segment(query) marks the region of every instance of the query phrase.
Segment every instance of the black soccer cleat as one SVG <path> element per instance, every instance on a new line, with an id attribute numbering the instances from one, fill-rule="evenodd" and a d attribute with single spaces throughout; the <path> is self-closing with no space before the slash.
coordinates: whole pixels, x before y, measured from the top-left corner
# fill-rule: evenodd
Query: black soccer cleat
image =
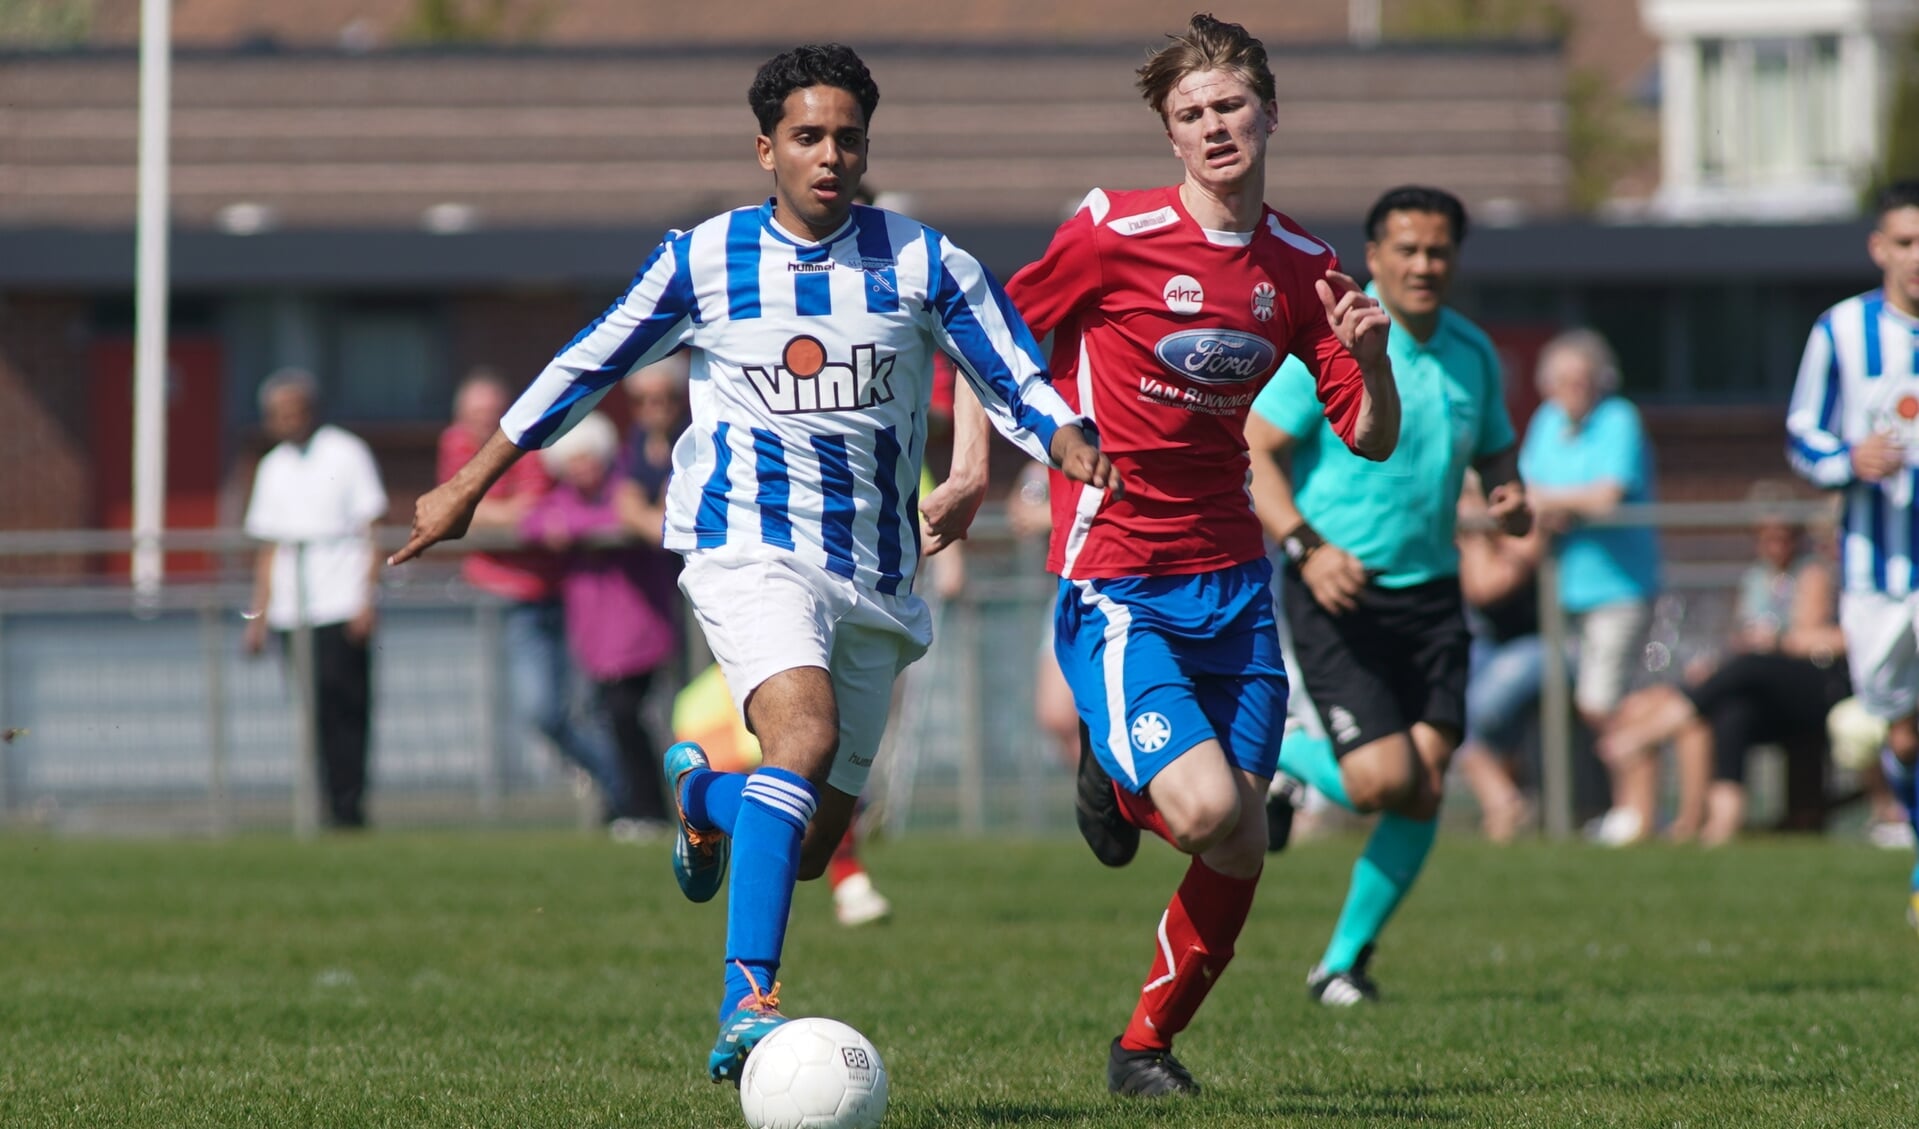
<path id="1" fill-rule="evenodd" d="M 1131 1097 L 1160 1097 L 1178 1094 L 1199 1094 L 1200 1087 L 1191 1074 L 1169 1051 L 1150 1050 L 1132 1051 L 1123 1048 L 1119 1037 L 1112 1041 L 1107 1068 L 1109 1091 L 1114 1094 Z"/>
<path id="2" fill-rule="evenodd" d="M 1302 781 L 1282 771 L 1273 776 L 1266 799 L 1267 845 L 1268 853 L 1276 853 L 1284 850 L 1289 843 L 1292 832 L 1295 814 L 1304 799 L 1304 785 Z"/>
<path id="3" fill-rule="evenodd" d="M 1114 790 L 1114 783 L 1101 766 L 1091 747 L 1089 732 L 1083 722 L 1080 727 L 1081 745 L 1076 781 L 1075 812 L 1077 825 L 1085 841 L 1102 864 L 1116 868 L 1128 865 L 1138 852 L 1141 831 L 1126 819 Z"/>
<path id="4" fill-rule="evenodd" d="M 1308 976 L 1308 991 L 1311 998 L 1324 1006 L 1343 1008 L 1379 1002 L 1378 987 L 1366 972 L 1375 947 L 1370 943 L 1362 948 L 1352 968 L 1341 972 L 1328 972 L 1316 967 Z"/>

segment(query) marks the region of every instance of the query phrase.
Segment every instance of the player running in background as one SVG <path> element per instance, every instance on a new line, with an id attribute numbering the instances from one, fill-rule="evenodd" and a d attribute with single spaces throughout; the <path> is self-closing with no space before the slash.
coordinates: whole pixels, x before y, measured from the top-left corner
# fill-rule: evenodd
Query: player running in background
<path id="1" fill-rule="evenodd" d="M 1919 697 L 1919 478 L 1919 180 L 1892 183 L 1879 196 L 1867 250 L 1883 275 L 1882 287 L 1840 302 L 1819 317 L 1806 346 L 1787 417 L 1789 461 L 1796 471 L 1818 486 L 1845 492 L 1841 540 L 1841 620 L 1856 699 L 1868 714 L 1890 724 L 1881 764 L 1887 781 L 1919 833 L 1919 803 L 1914 767 L 1919 758 L 1919 729 L 1914 726 Z M 1909 883 L 1908 921 L 1919 930 L 1919 870 L 1916 866 Z"/>
<path id="2" fill-rule="evenodd" d="M 1370 459 L 1390 455 L 1398 429 L 1398 404 L 1386 351 L 1387 318 L 1338 268 L 1331 249 L 1264 204 L 1266 142 L 1277 124 L 1274 82 L 1262 44 L 1237 25 L 1198 15 L 1139 71 L 1138 87 L 1163 124 L 1186 176 L 1175 186 L 1142 191 L 1092 191 L 1039 260 L 1012 278 L 1008 292 L 1035 332 L 1052 334 L 1059 390 L 1099 431 L 1102 448 L 1126 483 L 1125 497 L 1053 477 L 1049 570 L 1060 575 L 1056 651 L 1091 739 L 1081 758 L 1078 815 L 1090 846 L 1108 866 L 1130 862 L 1145 827 L 1195 858 L 1157 928 L 1152 968 L 1129 1024 L 1108 1050 L 1107 1084 L 1116 1093 L 1150 1096 L 1199 1090 L 1170 1049 L 1228 962 L 1251 905 L 1266 850 L 1263 798 L 1277 758 L 1287 696 L 1261 530 L 1247 501 L 1244 420 L 1255 395 L 1289 352 L 1306 362 L 1336 433 Z"/>
<path id="3" fill-rule="evenodd" d="M 1289 560 L 1280 590 L 1300 692 L 1307 729 L 1284 742 L 1280 771 L 1303 780 L 1351 811 L 1384 812 L 1357 864 L 1332 942 L 1308 979 L 1310 994 L 1324 1005 L 1349 1006 L 1377 996 L 1365 969 L 1380 931 L 1416 879 L 1433 844 L 1447 766 L 1463 735 L 1470 643 L 1459 579 L 1455 524 L 1465 471 L 1476 469 L 1486 494 L 1488 517 L 1507 534 L 1523 535 L 1531 524 L 1497 353 L 1482 330 L 1444 305 L 1468 219 L 1458 198 L 1438 189 L 1408 186 L 1383 194 L 1366 217 L 1366 263 L 1378 298 L 1393 319 L 1388 348 L 1402 403 L 1400 440 L 1390 459 L 1373 463 L 1351 455 L 1320 416 L 1309 371 L 1289 361 L 1260 394 L 1246 429 L 1253 456 L 1253 499 L 1261 520 Z M 1278 802 L 1268 820 L 1289 821 L 1291 805 Z"/>
<path id="4" fill-rule="evenodd" d="M 1116 489 L 1114 470 L 1081 433 L 1076 416 L 1050 387 L 1035 342 L 995 282 L 972 257 L 914 220 L 852 202 L 867 163 L 868 128 L 879 91 L 858 55 L 842 45 L 805 45 L 768 60 L 750 87 L 760 165 L 773 175 L 774 197 L 667 236 L 640 270 L 628 292 L 559 353 L 508 412 L 500 430 L 456 476 L 419 500 L 411 542 L 392 558 L 397 563 L 465 530 L 480 497 L 525 449 L 546 444 L 585 414 L 614 381 L 678 348 L 689 348 L 691 425 L 676 445 L 667 499 L 665 544 L 687 559 L 680 581 L 740 708 L 763 745 L 763 766 L 750 773 L 711 772 L 696 745 L 674 745 L 666 759 L 682 821 L 673 864 L 685 895 L 702 902 L 716 895 L 733 851 L 719 1035 L 707 1064 L 712 1079 L 736 1081 L 754 1044 L 780 1023 L 776 977 L 797 877 L 818 877 L 843 834 L 880 742 L 896 674 L 929 646 L 932 623 L 913 588 L 923 512 L 933 552 L 963 532 L 986 485 L 957 479 L 943 495 L 917 497 L 934 350 L 952 353 L 998 429 L 1035 458 L 1051 460 L 1073 479 Z"/>

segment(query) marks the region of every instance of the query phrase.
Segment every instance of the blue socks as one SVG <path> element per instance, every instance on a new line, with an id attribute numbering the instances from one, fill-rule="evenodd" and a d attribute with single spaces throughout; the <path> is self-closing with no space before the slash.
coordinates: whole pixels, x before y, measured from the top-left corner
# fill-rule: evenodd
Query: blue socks
<path id="1" fill-rule="evenodd" d="M 1374 941 L 1419 874 L 1436 838 L 1437 820 L 1414 821 L 1390 812 L 1382 815 L 1354 869 L 1348 895 L 1332 939 L 1320 963 L 1322 970 L 1336 972 L 1350 970 L 1364 947 Z"/>
<path id="2" fill-rule="evenodd" d="M 1322 735 L 1312 735 L 1300 730 L 1295 730 L 1284 737 L 1279 762 L 1280 769 L 1305 782 L 1348 811 L 1355 810 L 1346 792 L 1331 739 Z"/>
<path id="3" fill-rule="evenodd" d="M 1903 764 L 1892 752 L 1890 748 L 1882 748 L 1880 760 L 1882 774 L 1892 794 L 1905 810 L 1909 824 L 1914 828 L 1915 838 L 1919 838 L 1919 774 L 1914 767 Z M 1910 889 L 1919 894 L 1919 864 L 1916 864 L 1912 873 Z"/>
<path id="4" fill-rule="evenodd" d="M 732 836 L 741 806 L 743 790 L 751 778 L 751 773 L 721 772 L 708 769 L 689 772 L 683 783 L 681 799 L 686 818 L 697 830 L 716 830 Z"/>
<path id="5" fill-rule="evenodd" d="M 732 799 L 732 786 L 724 780 L 705 783 L 702 814 L 733 837 L 725 958 L 725 990 L 719 1014 L 723 1023 L 755 987 L 770 992 L 779 966 L 799 867 L 802 838 L 819 802 L 816 791 L 804 777 L 778 767 L 763 767 L 750 774 L 713 774 L 742 779 L 736 799 Z"/>

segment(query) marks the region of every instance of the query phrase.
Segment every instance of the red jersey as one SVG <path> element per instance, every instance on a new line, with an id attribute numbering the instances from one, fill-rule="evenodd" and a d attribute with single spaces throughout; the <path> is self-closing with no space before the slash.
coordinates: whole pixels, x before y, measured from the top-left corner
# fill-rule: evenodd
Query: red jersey
<path id="1" fill-rule="evenodd" d="M 493 553 L 476 551 L 465 555 L 461 575 L 478 590 L 518 602 L 537 602 L 559 598 L 559 560 L 551 553 L 535 550 Z M 488 499 L 505 500 L 525 495 L 537 498 L 544 495 L 553 485 L 536 455 L 518 459 L 488 492 Z M 439 436 L 437 454 L 438 481 L 447 481 L 478 452 L 482 444 L 457 425 L 450 425 Z"/>
<path id="2" fill-rule="evenodd" d="M 1351 443 L 1363 394 L 1361 370 L 1330 328 L 1314 284 L 1338 264 L 1333 250 L 1269 207 L 1251 234 L 1208 232 L 1186 212 L 1175 186 L 1141 191 L 1092 191 L 1072 218 L 1061 226 L 1042 258 L 1013 276 L 1006 291 L 1036 336 L 1053 335 L 1054 386 L 1074 409 L 1095 421 L 1101 447 L 1126 482 L 1123 500 L 1052 473 L 1053 530 L 1048 570 L 1069 578 L 1191 574 L 1239 565 L 1264 555 L 1262 532 L 1246 491 L 1249 462 L 1243 427 L 1251 403 L 1288 353 L 1299 357 L 1314 374 L 1326 415 L 1339 437 Z"/>

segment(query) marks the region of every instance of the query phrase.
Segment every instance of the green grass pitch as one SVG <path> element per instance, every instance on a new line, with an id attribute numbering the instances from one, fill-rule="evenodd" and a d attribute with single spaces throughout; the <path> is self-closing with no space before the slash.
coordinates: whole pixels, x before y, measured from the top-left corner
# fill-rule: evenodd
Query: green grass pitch
<path id="1" fill-rule="evenodd" d="M 1919 942 L 1900 920 L 1909 856 L 1847 844 L 1776 840 L 1714 853 L 1657 848 L 1611 853 L 1576 847 L 1489 848 L 1445 836 L 1424 882 L 1393 925 L 1374 967 L 1387 1002 L 1366 1012 L 1322 1012 L 1306 1001 L 1301 980 L 1331 926 L 1357 840 L 1305 844 L 1272 861 L 1236 960 L 1179 1049 L 1207 1090 L 1199 1099 L 1145 1107 L 1104 1093 L 1102 1063 L 1148 965 L 1154 923 L 1182 868 L 1172 851 L 1150 842 L 1126 872 L 1104 872 L 1076 841 L 993 843 L 920 838 L 874 846 L 869 863 L 897 910 L 893 924 L 855 933 L 836 926 L 823 885 L 800 888 L 783 976 L 788 1014 L 836 1015 L 870 1035 L 892 1073 L 890 1127 L 1051 1126 L 1910 1126 L 1919 1121 Z M 736 1092 L 704 1081 L 702 1063 L 714 1029 L 722 908 L 681 902 L 662 845 L 631 850 L 577 835 L 380 834 L 304 845 L 266 837 L 219 843 L 85 842 L 0 836 L 0 1126 L 738 1126 Z"/>

